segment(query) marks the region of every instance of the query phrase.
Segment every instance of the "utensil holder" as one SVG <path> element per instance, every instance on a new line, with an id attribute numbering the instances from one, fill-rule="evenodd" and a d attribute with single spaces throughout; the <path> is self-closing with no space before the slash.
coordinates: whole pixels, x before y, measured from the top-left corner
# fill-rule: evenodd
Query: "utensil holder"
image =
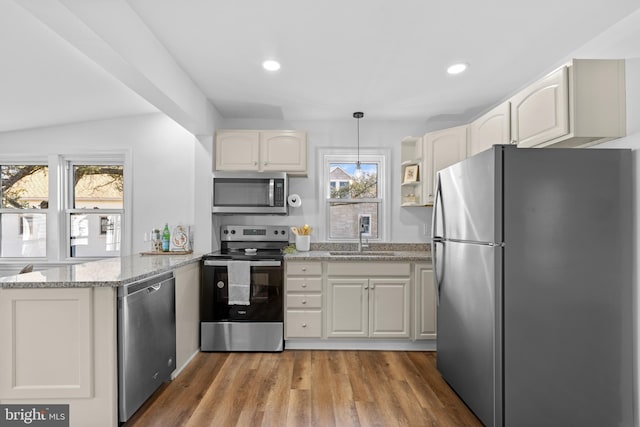
<path id="1" fill-rule="evenodd" d="M 295 244 L 297 252 L 298 251 L 309 251 L 310 247 L 310 235 L 296 235 L 295 240 Z"/>

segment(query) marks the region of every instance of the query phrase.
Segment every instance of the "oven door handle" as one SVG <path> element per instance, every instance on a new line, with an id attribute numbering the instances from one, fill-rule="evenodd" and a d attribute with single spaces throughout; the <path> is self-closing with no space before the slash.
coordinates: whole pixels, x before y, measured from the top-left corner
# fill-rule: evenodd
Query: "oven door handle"
<path id="1" fill-rule="evenodd" d="M 281 267 L 281 261 L 277 260 L 261 260 L 259 261 L 249 261 L 250 267 Z M 224 267 L 228 266 L 228 260 L 205 260 L 204 263 L 205 266 L 224 266 Z"/>

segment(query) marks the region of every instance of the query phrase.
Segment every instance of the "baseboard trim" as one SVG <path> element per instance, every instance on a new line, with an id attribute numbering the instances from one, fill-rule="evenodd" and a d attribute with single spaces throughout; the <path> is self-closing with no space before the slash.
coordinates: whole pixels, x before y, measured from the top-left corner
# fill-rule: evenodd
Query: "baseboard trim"
<path id="1" fill-rule="evenodd" d="M 405 341 L 385 340 L 346 340 L 338 339 L 324 340 L 290 339 L 285 341 L 285 350 L 373 350 L 396 351 L 436 351 L 436 340 Z"/>
<path id="2" fill-rule="evenodd" d="M 195 350 L 195 351 L 186 361 L 182 366 L 173 371 L 170 378 L 173 380 L 186 368 L 196 355 L 200 352 L 200 348 L 199 348 Z"/>

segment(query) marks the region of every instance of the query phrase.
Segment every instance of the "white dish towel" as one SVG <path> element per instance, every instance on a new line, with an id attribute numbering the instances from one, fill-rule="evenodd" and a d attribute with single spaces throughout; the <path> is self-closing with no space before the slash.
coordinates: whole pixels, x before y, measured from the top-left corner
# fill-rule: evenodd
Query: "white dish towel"
<path id="1" fill-rule="evenodd" d="M 228 305 L 250 305 L 250 261 L 228 261 L 227 267 L 229 287 L 228 292 Z"/>

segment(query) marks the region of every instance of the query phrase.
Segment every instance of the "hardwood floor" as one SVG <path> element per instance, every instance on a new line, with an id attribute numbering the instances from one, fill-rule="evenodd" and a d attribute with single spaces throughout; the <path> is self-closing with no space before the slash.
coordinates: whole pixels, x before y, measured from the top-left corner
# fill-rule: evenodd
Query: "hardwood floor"
<path id="1" fill-rule="evenodd" d="M 442 379 L 435 366 L 435 352 L 371 351 L 312 351 L 288 350 L 281 353 L 200 353 L 175 380 L 162 386 L 124 426 L 128 427 L 167 426 L 217 426 L 436 426 L 441 427 L 482 426 L 481 422 L 474 416 Z"/>

